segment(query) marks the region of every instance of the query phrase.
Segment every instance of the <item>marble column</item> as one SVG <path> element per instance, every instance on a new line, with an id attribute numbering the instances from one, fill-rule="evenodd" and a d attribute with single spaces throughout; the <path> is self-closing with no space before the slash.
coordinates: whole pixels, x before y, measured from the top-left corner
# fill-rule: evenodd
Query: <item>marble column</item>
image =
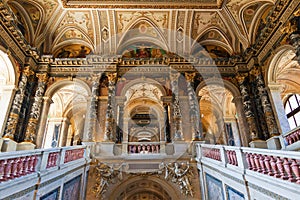
<path id="1" fill-rule="evenodd" d="M 53 103 L 52 99 L 49 97 L 43 97 L 42 114 L 41 112 L 40 118 L 41 116 L 39 123 L 39 127 L 36 139 L 36 147 L 38 148 L 42 148 L 43 143 L 43 139 L 45 134 L 47 130 L 46 131 L 46 126 L 48 114 L 50 108 L 50 104 Z"/>
<path id="2" fill-rule="evenodd" d="M 38 79 L 38 84 L 37 88 L 35 92 L 34 101 L 31 107 L 30 113 L 30 117 L 27 124 L 26 128 L 25 137 L 24 141 L 27 142 L 33 143 L 34 144 L 36 140 L 36 136 L 38 121 L 40 118 L 40 112 L 42 104 L 43 97 L 45 90 L 46 84 L 48 80 L 48 74 L 46 73 L 38 73 L 36 75 Z"/>
<path id="3" fill-rule="evenodd" d="M 252 105 L 248 90 L 247 86 L 245 85 L 245 81 L 246 75 L 244 75 L 240 74 L 236 77 L 238 82 L 242 97 L 243 107 L 246 119 L 249 129 L 251 140 L 254 141 L 259 139 L 258 136 L 258 130 L 256 126 L 255 118 L 254 113 L 252 109 Z"/>
<path id="4" fill-rule="evenodd" d="M 264 82 L 261 71 L 257 68 L 256 68 L 252 70 L 252 72 L 255 76 L 256 80 L 257 88 L 261 102 L 264 114 L 264 115 L 267 125 L 268 130 L 270 137 L 277 136 L 279 135 L 279 133 L 275 119 L 272 107 L 268 97 L 268 95 Z"/>
<path id="5" fill-rule="evenodd" d="M 35 74 L 34 73 L 30 68 L 31 67 L 27 66 L 23 69 L 23 71 L 20 78 L 17 91 L 15 95 L 11 109 L 8 120 L 6 124 L 5 130 L 4 133 L 4 138 L 8 138 L 14 140 L 14 138 L 16 131 L 20 113 L 23 101 L 25 96 L 25 92 L 29 77 Z"/>
<path id="6" fill-rule="evenodd" d="M 117 77 L 117 73 L 111 73 L 107 75 L 108 77 L 108 92 L 107 109 L 105 119 L 105 126 L 104 141 L 109 142 L 113 142 L 115 135 L 114 136 L 115 129 L 114 127 L 115 123 L 113 111 L 114 111 L 113 106 L 114 106 L 115 90 L 115 86 Z"/>
<path id="7" fill-rule="evenodd" d="M 61 125 L 59 137 L 60 138 L 59 142 L 59 146 L 64 147 L 62 146 L 66 146 L 67 139 L 68 135 L 68 128 L 69 130 L 70 120 L 67 118 L 62 118 L 61 121 Z"/>
<path id="8" fill-rule="evenodd" d="M 93 74 L 92 77 L 92 92 L 89 107 L 87 117 L 87 125 L 86 129 L 87 131 L 84 140 L 89 142 L 94 141 L 95 141 L 96 132 L 97 116 L 98 112 L 97 114 L 98 108 L 97 110 L 98 104 L 99 88 L 101 75 L 103 75 L 100 73 L 98 74 Z"/>
<path id="9" fill-rule="evenodd" d="M 168 96 L 163 96 L 162 98 L 164 110 L 164 123 L 163 128 L 164 138 L 161 138 L 161 141 L 164 141 L 168 143 L 172 142 L 171 136 L 170 123 L 170 114 L 169 109 L 172 101 L 172 97 Z"/>
<path id="10" fill-rule="evenodd" d="M 236 96 L 238 97 L 234 97 L 232 101 L 235 105 L 236 109 L 237 117 L 238 128 L 240 133 L 240 137 L 242 144 L 241 146 L 247 146 L 249 142 L 249 139 L 247 134 L 246 134 L 249 129 L 246 119 L 244 115 L 244 112 L 242 98 L 241 96 Z"/>
<path id="11" fill-rule="evenodd" d="M 194 78 L 196 74 L 195 72 L 193 73 L 185 73 L 185 76 L 187 84 L 187 91 L 190 109 L 190 119 L 192 135 L 192 140 L 194 141 L 198 141 L 202 139 L 201 136 L 203 132 L 202 123 L 200 117 L 200 111 L 198 98 L 195 93 L 194 88 Z"/>
<path id="12" fill-rule="evenodd" d="M 182 116 L 180 107 L 179 102 L 179 94 L 178 83 L 178 79 L 180 75 L 180 73 L 176 72 L 172 72 L 170 76 L 172 93 L 172 104 L 174 127 L 174 140 L 183 140 L 182 125 Z"/>
<path id="13" fill-rule="evenodd" d="M 290 127 L 284 107 L 281 97 L 281 92 L 282 86 L 279 84 L 273 83 L 269 83 L 268 86 L 270 93 L 271 97 L 271 101 L 274 103 L 272 104 L 274 107 L 274 112 L 276 113 L 279 127 L 277 128 L 281 129 L 281 133 L 283 134 L 288 132 L 289 130 L 290 132 Z"/>
<path id="14" fill-rule="evenodd" d="M 124 123 L 124 105 L 126 98 L 124 97 L 117 96 L 119 97 L 116 97 L 117 102 L 116 103 L 118 107 L 118 113 L 117 122 L 116 139 L 116 143 L 122 143 L 123 139 L 123 135 L 124 131 L 123 133 Z"/>

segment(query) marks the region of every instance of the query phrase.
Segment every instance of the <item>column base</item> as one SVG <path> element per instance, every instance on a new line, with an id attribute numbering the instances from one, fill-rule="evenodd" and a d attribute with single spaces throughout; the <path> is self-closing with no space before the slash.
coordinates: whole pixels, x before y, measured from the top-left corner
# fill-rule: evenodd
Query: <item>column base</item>
<path id="1" fill-rule="evenodd" d="M 7 152 L 16 151 L 17 149 L 17 142 L 16 142 L 11 139 L 7 138 L 3 138 L 3 141 L 1 151 L 3 152 Z"/>
<path id="2" fill-rule="evenodd" d="M 20 142 L 22 143 L 18 143 L 17 146 L 17 151 L 30 150 L 34 150 L 36 145 L 30 142 Z"/>
<path id="3" fill-rule="evenodd" d="M 277 150 L 281 149 L 280 138 L 279 136 L 274 136 L 270 138 L 266 141 L 267 143 L 268 150 L 269 149 Z"/>
<path id="4" fill-rule="evenodd" d="M 267 149 L 268 148 L 267 143 L 266 141 L 260 140 L 254 140 L 256 141 L 251 141 L 249 144 L 250 147 L 253 148 L 260 148 Z"/>
<path id="5" fill-rule="evenodd" d="M 174 148 L 174 153 L 177 154 L 182 154 L 187 153 L 188 147 L 188 143 L 184 141 L 175 141 L 173 142 Z"/>
<path id="6" fill-rule="evenodd" d="M 100 152 L 101 156 L 114 156 L 114 147 L 115 143 L 113 142 L 103 142 L 99 144 L 100 146 Z"/>

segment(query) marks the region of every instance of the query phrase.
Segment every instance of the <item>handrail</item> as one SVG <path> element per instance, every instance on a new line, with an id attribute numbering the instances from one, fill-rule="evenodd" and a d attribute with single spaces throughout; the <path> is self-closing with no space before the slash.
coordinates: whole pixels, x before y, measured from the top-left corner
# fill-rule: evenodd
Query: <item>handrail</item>
<path id="1" fill-rule="evenodd" d="M 291 182 L 295 183 L 300 184 L 300 155 L 298 152 L 277 150 L 256 149 L 245 147 L 230 147 L 226 146 L 218 145 L 196 144 L 197 158 L 198 162 L 206 162 L 206 159 L 213 160 L 218 163 L 223 164 L 224 167 L 235 166 L 241 168 L 241 173 L 247 173 L 247 169 L 248 170 L 270 176 Z"/>
<path id="2" fill-rule="evenodd" d="M 283 141 L 284 139 L 284 144 L 287 146 L 299 141 L 300 141 L 300 126 L 297 127 L 282 135 Z"/>
<path id="3" fill-rule="evenodd" d="M 0 183 L 3 182 L 31 174 L 35 174 L 54 168 L 56 169 L 60 167 L 60 168 L 69 163 L 80 159 L 87 158 L 86 151 L 86 146 L 73 146 L 69 147 L 65 147 L 46 149 L 40 149 L 27 151 L 5 152 L 0 154 Z"/>

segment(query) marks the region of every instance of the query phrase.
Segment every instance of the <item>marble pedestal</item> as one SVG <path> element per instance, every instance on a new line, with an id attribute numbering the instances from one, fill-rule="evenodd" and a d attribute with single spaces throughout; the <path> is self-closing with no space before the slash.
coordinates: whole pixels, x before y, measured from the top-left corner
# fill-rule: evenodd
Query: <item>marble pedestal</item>
<path id="1" fill-rule="evenodd" d="M 3 138 L 3 141 L 1 151 L 3 152 L 7 152 L 16 151 L 17 149 L 17 142 L 14 141 L 8 138 Z"/>
<path id="2" fill-rule="evenodd" d="M 36 145 L 32 143 L 28 142 L 20 142 L 22 143 L 18 143 L 17 146 L 17 151 L 30 150 L 36 149 L 35 148 Z"/>
<path id="3" fill-rule="evenodd" d="M 269 149 L 277 150 L 281 149 L 280 139 L 279 136 L 274 136 L 270 138 L 266 141 L 267 143 L 268 150 Z"/>
<path id="4" fill-rule="evenodd" d="M 249 144 L 250 147 L 253 148 L 260 148 L 267 149 L 268 148 L 267 143 L 266 141 L 260 140 L 254 140 L 256 141 L 251 141 Z"/>
<path id="5" fill-rule="evenodd" d="M 188 143 L 185 141 L 175 141 L 173 142 L 174 148 L 174 153 L 177 154 L 182 154 L 187 153 L 189 143 Z"/>

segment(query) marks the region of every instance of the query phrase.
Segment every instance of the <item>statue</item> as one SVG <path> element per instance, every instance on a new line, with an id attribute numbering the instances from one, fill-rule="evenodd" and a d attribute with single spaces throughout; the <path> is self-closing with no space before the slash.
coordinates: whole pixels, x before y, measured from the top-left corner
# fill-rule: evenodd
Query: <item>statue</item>
<path id="1" fill-rule="evenodd" d="M 193 197 L 193 192 L 192 187 L 190 181 L 190 177 L 193 176 L 193 175 L 189 162 L 185 163 L 181 163 L 179 166 L 179 164 L 175 162 L 176 163 L 170 163 L 165 165 L 165 179 L 168 180 L 171 176 L 171 181 L 178 184 L 181 190 L 181 193 L 187 196 L 189 195 Z"/>

